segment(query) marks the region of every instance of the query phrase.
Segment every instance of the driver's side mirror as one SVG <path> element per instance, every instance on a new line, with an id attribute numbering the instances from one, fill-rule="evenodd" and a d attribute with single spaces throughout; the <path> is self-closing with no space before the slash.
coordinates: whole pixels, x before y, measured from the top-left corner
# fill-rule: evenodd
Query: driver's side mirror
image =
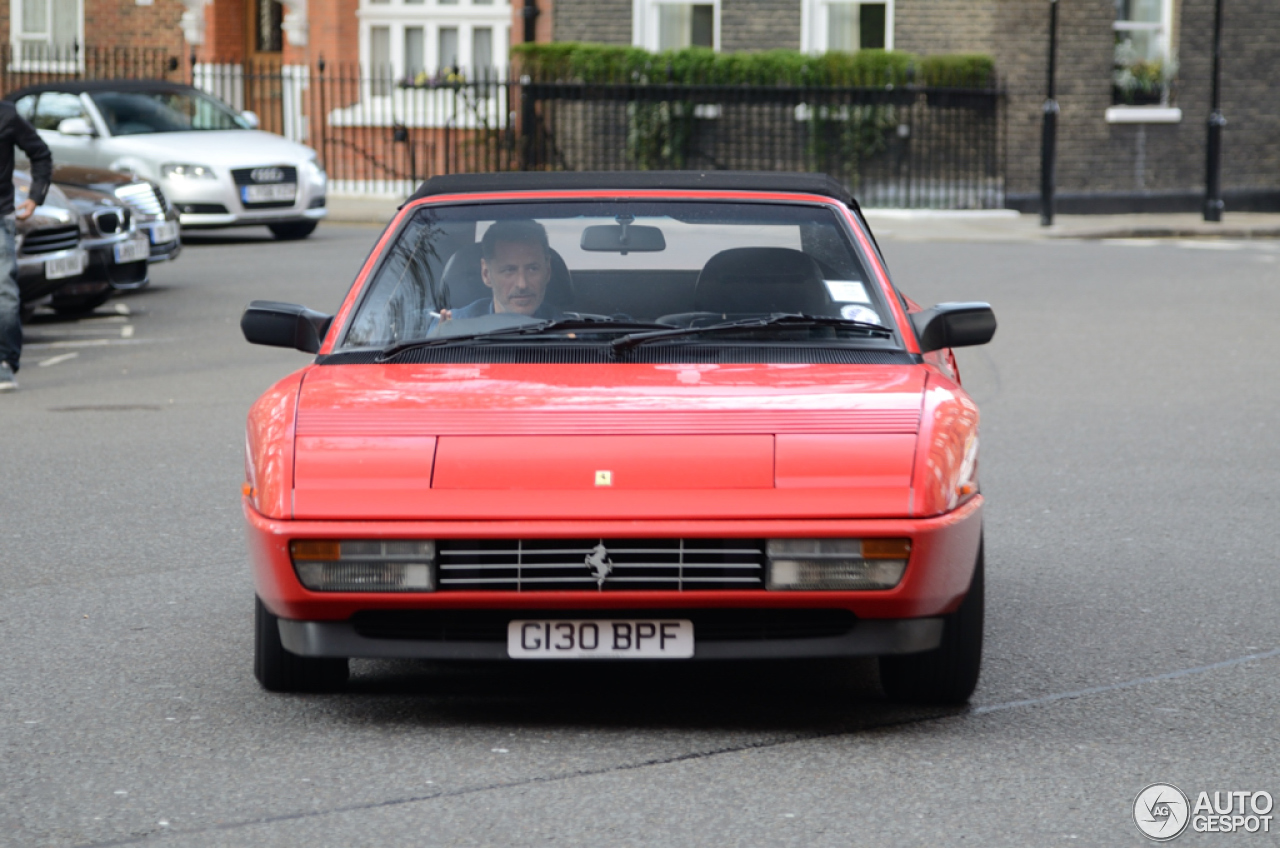
<path id="1" fill-rule="evenodd" d="M 252 301 L 245 311 L 240 322 L 245 339 L 251 343 L 290 348 L 309 353 L 317 353 L 332 322 L 333 316 L 317 312 L 295 304 L 270 301 Z"/>
<path id="2" fill-rule="evenodd" d="M 69 117 L 60 121 L 57 127 L 57 131 L 64 136 L 91 137 L 98 135 L 88 120 L 82 117 Z"/>
<path id="3" fill-rule="evenodd" d="M 240 113 L 240 116 L 247 126 L 248 129 L 258 129 L 260 126 L 260 121 L 256 112 L 249 110 L 245 110 Z"/>
<path id="4" fill-rule="evenodd" d="M 940 349 L 987 344 L 993 337 L 997 327 L 996 318 L 989 304 L 980 302 L 939 304 L 910 316 L 918 337 L 922 353 Z"/>

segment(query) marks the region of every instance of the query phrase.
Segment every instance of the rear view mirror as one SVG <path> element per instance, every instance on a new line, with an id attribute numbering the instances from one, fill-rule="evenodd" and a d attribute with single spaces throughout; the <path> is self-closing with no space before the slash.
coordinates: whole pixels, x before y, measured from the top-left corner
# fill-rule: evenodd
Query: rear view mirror
<path id="1" fill-rule="evenodd" d="M 57 126 L 57 130 L 61 135 L 72 136 L 89 137 L 97 135 L 91 124 L 85 118 L 79 117 L 70 117 L 60 121 Z"/>
<path id="2" fill-rule="evenodd" d="M 599 252 L 616 252 L 624 255 L 630 252 L 657 252 L 665 250 L 666 245 L 662 230 L 656 227 L 625 223 L 613 225 L 595 225 L 586 227 L 582 233 L 580 244 L 581 250 Z"/>
<path id="3" fill-rule="evenodd" d="M 250 343 L 281 347 L 292 348 L 309 353 L 317 353 L 334 317 L 295 304 L 267 301 L 253 301 L 245 310 L 240 323 L 244 336 Z"/>
<path id="4" fill-rule="evenodd" d="M 260 121 L 256 112 L 249 110 L 245 110 L 240 113 L 241 118 L 248 129 L 258 129 L 260 126 Z"/>
<path id="5" fill-rule="evenodd" d="M 943 303 L 911 315 L 911 319 L 917 334 L 922 352 L 927 352 L 941 349 L 985 344 L 993 338 L 997 327 L 996 318 L 989 304 L 978 302 L 964 303 Z"/>

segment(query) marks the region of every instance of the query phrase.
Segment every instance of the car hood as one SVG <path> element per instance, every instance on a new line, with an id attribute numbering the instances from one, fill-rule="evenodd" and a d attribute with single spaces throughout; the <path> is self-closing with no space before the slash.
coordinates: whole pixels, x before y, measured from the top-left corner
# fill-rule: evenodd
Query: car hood
<path id="1" fill-rule="evenodd" d="M 334 365 L 309 368 L 300 391 L 295 426 L 294 516 L 298 518 L 551 518 L 569 515 L 634 518 L 690 515 L 780 515 L 838 503 L 855 515 L 905 515 L 909 509 L 910 482 L 925 381 L 922 369 L 912 366 L 736 365 L 474 365 Z M 696 506 L 663 495 L 673 492 L 704 495 Z"/>
<path id="2" fill-rule="evenodd" d="M 121 152 L 150 160 L 158 170 L 160 164 L 171 162 L 193 163 L 225 168 L 299 162 L 313 158 L 314 150 L 273 134 L 254 130 L 225 130 L 143 134 L 116 136 L 110 140 L 113 147 Z"/>
<path id="3" fill-rule="evenodd" d="M 109 192 L 116 187 L 137 181 L 135 177 L 114 171 L 77 165 L 60 164 L 53 168 L 53 181 L 60 184 Z"/>

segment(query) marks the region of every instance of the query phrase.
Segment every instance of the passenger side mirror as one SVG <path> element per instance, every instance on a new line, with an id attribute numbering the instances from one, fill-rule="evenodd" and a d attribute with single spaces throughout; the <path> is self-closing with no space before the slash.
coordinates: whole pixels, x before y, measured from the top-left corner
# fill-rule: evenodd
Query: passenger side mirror
<path id="1" fill-rule="evenodd" d="M 96 136 L 96 132 L 87 119 L 80 117 L 70 117 L 60 121 L 57 127 L 57 131 L 63 135 L 81 137 L 91 137 Z"/>
<path id="2" fill-rule="evenodd" d="M 260 121 L 258 116 L 254 111 L 246 110 L 240 113 L 240 116 L 247 126 L 248 129 L 258 129 L 260 126 Z"/>
<path id="3" fill-rule="evenodd" d="M 997 327 L 996 318 L 989 304 L 980 302 L 964 303 L 943 303 L 911 315 L 911 319 L 917 334 L 922 352 L 927 352 L 940 349 L 987 344 L 993 337 Z"/>
<path id="4" fill-rule="evenodd" d="M 296 304 L 268 301 L 252 301 L 245 311 L 240 322 L 243 335 L 250 343 L 290 348 L 309 353 L 317 353 L 334 317 L 317 312 Z"/>

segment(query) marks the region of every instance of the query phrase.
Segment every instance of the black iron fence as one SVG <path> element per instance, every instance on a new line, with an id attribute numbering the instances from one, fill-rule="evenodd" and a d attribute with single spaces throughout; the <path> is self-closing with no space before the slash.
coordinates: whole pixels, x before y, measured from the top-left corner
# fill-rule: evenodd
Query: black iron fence
<path id="1" fill-rule="evenodd" d="M 70 78 L 154 78 L 193 83 L 239 110 L 253 112 L 262 128 L 315 147 L 337 192 L 407 194 L 425 178 L 441 173 L 539 170 L 740 169 L 828 173 L 849 186 L 865 206 L 925 208 L 997 208 L 1003 205 L 1003 99 L 999 90 L 913 87 L 827 87 L 645 83 L 595 84 L 515 78 L 492 71 L 405 75 L 349 64 L 282 65 L 277 62 L 192 62 L 157 51 L 78 51 L 38 62 L 0 52 L 0 85 L 7 92 L 31 83 Z"/>

